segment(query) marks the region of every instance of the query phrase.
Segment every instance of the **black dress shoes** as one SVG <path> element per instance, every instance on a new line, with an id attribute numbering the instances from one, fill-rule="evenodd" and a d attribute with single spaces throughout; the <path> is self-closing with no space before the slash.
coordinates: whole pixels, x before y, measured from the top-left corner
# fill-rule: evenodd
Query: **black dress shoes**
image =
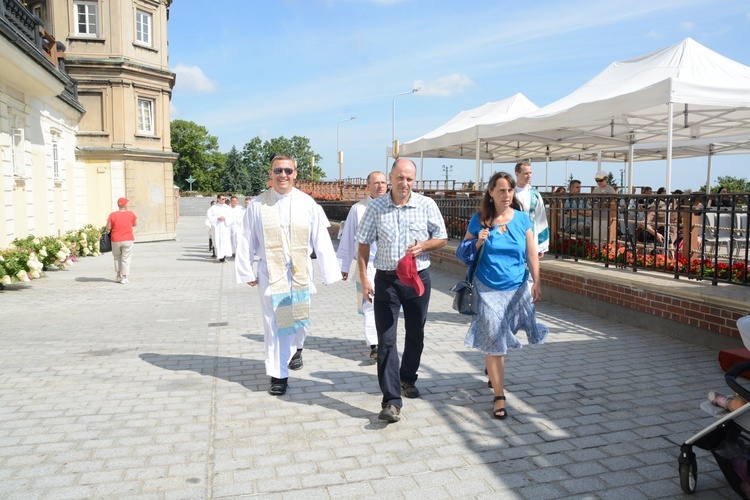
<path id="1" fill-rule="evenodd" d="M 303 367 L 303 363 L 301 350 L 298 350 L 292 357 L 288 364 L 288 368 L 291 370 L 299 370 Z"/>
<path id="2" fill-rule="evenodd" d="M 288 378 L 279 379 L 272 377 L 271 380 L 271 386 L 268 392 L 270 395 L 279 396 L 285 394 L 288 386 Z"/>

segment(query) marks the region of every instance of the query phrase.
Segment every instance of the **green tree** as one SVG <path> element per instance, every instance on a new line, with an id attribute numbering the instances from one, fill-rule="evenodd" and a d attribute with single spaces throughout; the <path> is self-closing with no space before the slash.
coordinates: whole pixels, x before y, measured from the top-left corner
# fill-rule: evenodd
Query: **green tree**
<path id="1" fill-rule="evenodd" d="M 276 154 L 285 154 L 290 156 L 297 161 L 298 179 L 303 180 L 320 180 L 324 178 L 326 174 L 318 165 L 322 157 L 311 150 L 309 139 L 305 137 L 293 136 L 290 140 L 282 136 L 265 142 L 263 145 L 269 167 L 271 158 Z M 311 158 L 315 158 L 315 167 L 311 168 Z"/>
<path id="2" fill-rule="evenodd" d="M 240 154 L 234 145 L 227 155 L 224 169 L 222 170 L 221 185 L 223 191 L 231 193 L 250 193 L 251 189 L 250 175 L 246 166 Z"/>
<path id="3" fill-rule="evenodd" d="M 267 161 L 263 148 L 263 142 L 259 137 L 255 137 L 244 146 L 242 153 L 242 160 L 248 171 L 249 183 L 248 194 L 255 195 L 266 189 L 268 178 L 268 166 L 270 163 L 270 156 Z"/>
<path id="4" fill-rule="evenodd" d="M 243 146 L 242 159 L 248 170 L 251 188 L 249 193 L 256 194 L 266 188 L 271 159 L 278 154 L 284 154 L 290 156 L 296 160 L 299 180 L 320 180 L 325 177 L 325 172 L 317 165 L 322 157 L 310 148 L 309 139 L 305 137 L 295 136 L 290 139 L 281 137 L 263 141 L 257 136 Z M 316 166 L 312 168 L 311 164 L 314 157 Z"/>
<path id="5" fill-rule="evenodd" d="M 608 174 L 608 184 L 609 184 L 614 188 L 617 193 L 618 189 L 618 185 L 612 172 L 610 171 Z"/>
<path id="6" fill-rule="evenodd" d="M 196 180 L 193 184 L 193 188 L 205 191 L 215 191 L 220 189 L 220 176 L 225 160 L 224 155 L 218 151 L 218 139 L 210 134 L 206 128 L 191 121 L 175 120 L 171 122 L 171 143 L 173 151 L 180 155 L 174 167 L 174 181 L 181 189 L 185 190 L 189 188 L 189 184 L 185 180 L 191 176 Z"/>
<path id="7" fill-rule="evenodd" d="M 726 187 L 729 193 L 743 193 L 750 192 L 750 181 L 744 178 L 739 178 L 731 176 L 723 176 L 717 178 L 717 185 L 711 188 L 711 193 L 716 193 L 722 187 Z M 704 184 L 699 191 L 704 193 L 706 190 L 706 185 Z"/>

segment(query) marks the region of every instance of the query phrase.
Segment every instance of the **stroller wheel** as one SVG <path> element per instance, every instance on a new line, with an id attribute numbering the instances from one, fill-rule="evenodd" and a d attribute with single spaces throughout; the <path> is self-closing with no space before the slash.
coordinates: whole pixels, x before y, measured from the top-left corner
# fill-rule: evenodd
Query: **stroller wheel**
<path id="1" fill-rule="evenodd" d="M 684 493 L 691 494 L 695 492 L 697 480 L 697 462 L 694 453 L 690 452 L 686 462 L 681 461 L 679 465 L 680 484 Z"/>

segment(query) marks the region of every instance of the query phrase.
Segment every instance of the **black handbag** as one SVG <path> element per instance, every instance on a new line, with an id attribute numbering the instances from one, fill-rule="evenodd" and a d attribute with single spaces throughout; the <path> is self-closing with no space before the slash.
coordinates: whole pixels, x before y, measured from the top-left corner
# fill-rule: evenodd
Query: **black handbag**
<path id="1" fill-rule="evenodd" d="M 111 242 L 110 233 L 105 230 L 102 233 L 99 243 L 99 249 L 100 253 L 104 253 L 112 251 L 112 246 Z"/>
<path id="2" fill-rule="evenodd" d="M 455 294 L 452 308 L 461 314 L 472 316 L 477 314 L 478 310 L 478 294 L 474 285 L 474 274 L 483 253 L 484 245 L 482 245 L 476 261 L 467 271 L 467 278 L 458 282 L 451 289 Z"/>
<path id="3" fill-rule="evenodd" d="M 473 316 L 477 314 L 477 306 L 478 298 L 477 293 L 474 287 L 473 280 L 471 281 L 461 280 L 450 290 L 456 293 L 455 294 L 452 308 L 461 314 Z"/>

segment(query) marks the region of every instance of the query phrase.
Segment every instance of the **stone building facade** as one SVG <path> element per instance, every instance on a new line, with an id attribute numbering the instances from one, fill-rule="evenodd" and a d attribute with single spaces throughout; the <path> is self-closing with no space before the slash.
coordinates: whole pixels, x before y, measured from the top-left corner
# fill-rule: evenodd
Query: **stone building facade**
<path id="1" fill-rule="evenodd" d="M 41 19 L 44 29 L 66 46 L 64 69 L 77 85 L 77 98 L 85 111 L 77 126 L 74 146 L 68 153 L 68 160 L 75 163 L 69 189 L 80 203 L 73 203 L 75 216 L 71 221 L 76 228 L 88 222 L 98 227 L 104 224 L 109 213 L 116 208 L 116 200 L 123 195 L 131 200 L 129 207 L 140 217 L 135 236 L 138 241 L 151 241 L 175 238 L 176 215 L 173 183 L 173 166 L 177 158 L 170 145 L 170 99 L 176 76 L 168 68 L 167 33 L 168 10 L 172 0 L 32 0 L 26 2 L 28 10 Z"/>
<path id="2" fill-rule="evenodd" d="M 64 48 L 18 0 L 0 0 L 0 248 L 5 248 L 13 239 L 30 235 L 57 235 L 82 225 L 81 215 L 85 212 L 85 190 L 78 187 L 75 156 L 76 130 L 85 111 L 75 96 L 75 82 L 64 72 Z"/>

